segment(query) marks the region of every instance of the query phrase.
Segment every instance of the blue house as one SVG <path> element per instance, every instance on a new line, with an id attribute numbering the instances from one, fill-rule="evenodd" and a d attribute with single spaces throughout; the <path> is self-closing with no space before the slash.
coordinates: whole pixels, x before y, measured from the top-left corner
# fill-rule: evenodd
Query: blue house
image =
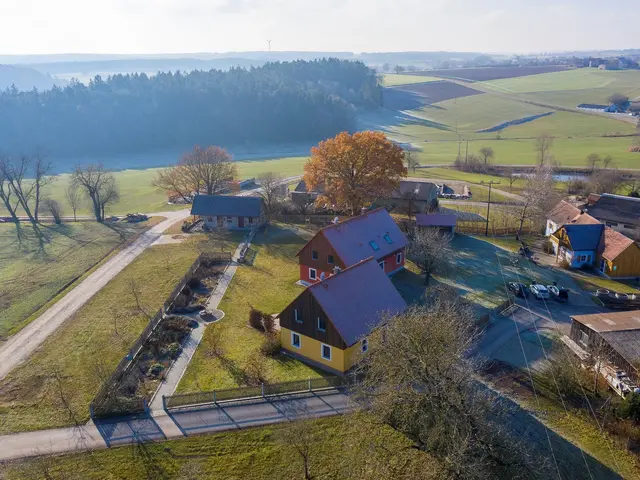
<path id="1" fill-rule="evenodd" d="M 566 261 L 571 268 L 580 268 L 586 266 L 593 266 L 604 245 L 604 234 L 605 226 L 602 224 L 567 224 L 556 230 L 550 237 L 556 257 L 556 262 Z"/>

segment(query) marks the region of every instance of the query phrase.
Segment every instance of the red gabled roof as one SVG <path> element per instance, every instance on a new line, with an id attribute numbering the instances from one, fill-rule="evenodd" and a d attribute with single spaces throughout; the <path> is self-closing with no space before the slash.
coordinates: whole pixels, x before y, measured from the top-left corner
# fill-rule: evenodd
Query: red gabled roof
<path id="1" fill-rule="evenodd" d="M 616 258 L 634 243 L 634 241 L 622 234 L 606 226 L 604 234 L 604 251 L 601 255 L 612 262 Z"/>

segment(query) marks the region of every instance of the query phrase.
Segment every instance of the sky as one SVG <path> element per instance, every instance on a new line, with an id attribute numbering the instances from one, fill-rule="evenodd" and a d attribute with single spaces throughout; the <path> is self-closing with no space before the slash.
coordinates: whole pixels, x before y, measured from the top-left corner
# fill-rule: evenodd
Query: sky
<path id="1" fill-rule="evenodd" d="M 0 54 L 103 53 L 132 54 L 249 51 L 267 50 L 267 40 L 272 40 L 272 50 L 377 52 L 392 51 L 459 51 L 520 53 L 599 49 L 640 48 L 640 36 L 629 21 L 640 16 L 640 0 L 280 0 L 0 0 Z"/>

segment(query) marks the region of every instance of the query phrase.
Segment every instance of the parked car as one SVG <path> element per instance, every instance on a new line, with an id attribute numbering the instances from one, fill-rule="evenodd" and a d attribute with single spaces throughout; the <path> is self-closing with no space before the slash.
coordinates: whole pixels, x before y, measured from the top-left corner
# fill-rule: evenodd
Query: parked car
<path id="1" fill-rule="evenodd" d="M 553 299 L 559 301 L 564 302 L 568 301 L 569 297 L 568 294 L 568 290 L 561 286 L 553 285 L 548 285 L 547 288 L 550 294 Z"/>
<path id="2" fill-rule="evenodd" d="M 199 316 L 202 320 L 207 321 L 212 321 L 216 320 L 216 316 L 211 313 L 206 311 L 207 310 L 202 310 L 199 314 Z"/>
<path id="3" fill-rule="evenodd" d="M 181 307 L 175 308 L 173 309 L 173 313 L 182 314 L 187 314 L 199 312 L 200 311 L 205 309 L 204 305 L 193 305 L 191 306 Z"/>
<path id="4" fill-rule="evenodd" d="M 508 288 L 512 293 L 513 291 L 514 295 L 520 297 L 525 298 L 528 296 L 528 292 L 527 287 L 523 283 L 509 282 L 508 284 Z"/>
<path id="5" fill-rule="evenodd" d="M 538 300 L 547 299 L 549 298 L 549 293 L 547 289 L 544 285 L 540 284 L 534 284 L 536 283 L 529 285 L 529 289 L 534 297 L 538 299 Z"/>

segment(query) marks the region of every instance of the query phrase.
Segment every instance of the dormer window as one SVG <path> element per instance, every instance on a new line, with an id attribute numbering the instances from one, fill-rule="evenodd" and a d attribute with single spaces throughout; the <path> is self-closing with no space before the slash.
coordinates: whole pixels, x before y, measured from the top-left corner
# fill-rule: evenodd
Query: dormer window
<path id="1" fill-rule="evenodd" d="M 373 240 L 369 242 L 369 244 L 375 252 L 376 251 L 380 249 L 380 248 L 378 244 L 374 241 Z"/>
<path id="2" fill-rule="evenodd" d="M 393 241 L 389 235 L 387 234 L 385 234 L 384 237 L 383 237 L 388 244 L 392 244 L 393 242 Z"/>

